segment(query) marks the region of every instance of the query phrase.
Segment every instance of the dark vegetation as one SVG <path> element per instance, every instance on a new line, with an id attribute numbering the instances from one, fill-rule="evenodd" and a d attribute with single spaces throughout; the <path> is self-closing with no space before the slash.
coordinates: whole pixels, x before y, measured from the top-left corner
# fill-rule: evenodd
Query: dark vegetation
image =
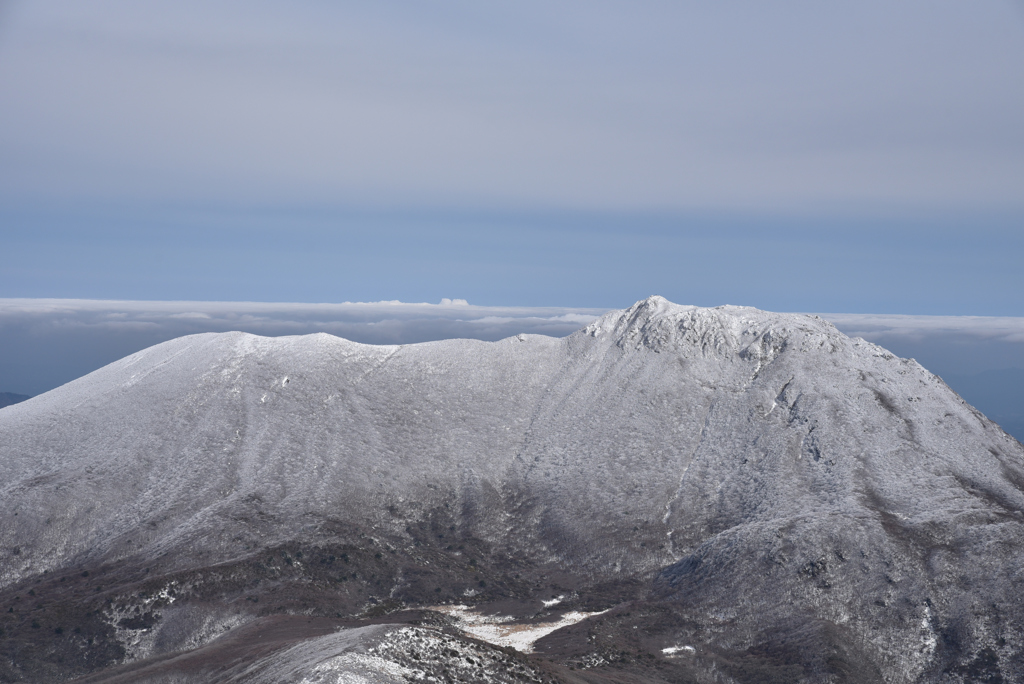
<path id="1" fill-rule="evenodd" d="M 528 598 L 565 594 L 587 595 L 579 605 L 585 609 L 596 602 L 603 608 L 639 595 L 641 584 L 628 581 L 618 588 L 597 586 L 591 595 L 584 584 L 558 569 L 529 566 L 499 553 L 480 540 L 456 536 L 451 529 L 424 523 L 410 526 L 404 539 L 387 541 L 353 529 L 341 538 L 316 544 L 288 543 L 244 558 L 199 569 L 179 571 L 160 570 L 160 561 L 129 560 L 97 567 L 83 566 L 44 575 L 5 589 L 0 596 L 0 682 L 61 681 L 122 663 L 128 654 L 117 637 L 117 631 L 143 634 L 168 619 L 168 608 L 188 606 L 221 614 L 263 618 L 287 615 L 323 619 L 336 626 L 385 622 L 423 623 L 423 611 L 407 611 L 408 607 L 470 602 L 477 604 L 500 603 L 504 609 L 522 607 Z"/>
<path id="2" fill-rule="evenodd" d="M 421 608 L 444 603 L 467 603 L 528 619 L 542 597 L 565 595 L 558 609 L 607 610 L 605 614 L 557 632 L 538 642 L 537 654 L 530 656 L 475 641 L 480 660 L 521 668 L 523 682 L 691 682 L 702 672 L 716 669 L 741 682 L 786 682 L 832 676 L 843 682 L 878 682 L 881 676 L 834 625 L 820 623 L 794 624 L 789 632 L 759 635 L 756 645 L 738 650 L 706 648 L 673 656 L 663 655 L 663 633 L 690 633 L 698 644 L 708 635 L 708 624 L 688 618 L 683 608 L 652 592 L 651 576 L 592 583 L 553 568 L 525 564 L 503 555 L 480 540 L 457 536 L 451 529 L 425 523 L 409 527 L 403 539 L 380 539 L 354 529 L 342 538 L 315 544 L 290 543 L 226 563 L 185 571 L 160 570 L 158 561 L 143 565 L 131 560 L 98 567 L 83 566 L 45 574 L 0 593 L 0 682 L 58 682 L 84 676 L 83 682 L 106 683 L 145 681 L 143 675 L 210 673 L 217 662 L 228 663 L 266 648 L 279 648 L 344 627 L 387 623 L 429 626 L 465 643 L 446 616 Z M 246 626 L 181 658 L 166 654 L 121 666 L 128 655 L 116 633 L 143 635 L 173 617 L 170 606 L 244 616 L 277 641 L 244 637 Z M 417 666 L 437 667 L 438 681 L 476 681 L 447 675 L 444 657 L 435 662 L 418 655 Z M 996 667 L 983 660 L 971 672 Z M 395 663 L 414 656 L 395 652 Z"/>

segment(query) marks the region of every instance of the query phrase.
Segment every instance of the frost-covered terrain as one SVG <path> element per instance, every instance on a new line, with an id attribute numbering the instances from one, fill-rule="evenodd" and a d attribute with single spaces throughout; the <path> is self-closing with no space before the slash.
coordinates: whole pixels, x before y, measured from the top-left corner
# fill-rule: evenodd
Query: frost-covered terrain
<path id="1" fill-rule="evenodd" d="M 53 681 L 110 667 L 147 668 L 147 681 L 264 681 L 254 674 L 195 675 L 180 656 L 215 653 L 233 635 L 281 615 L 335 622 L 325 634 L 305 636 L 301 629 L 239 659 L 286 682 L 390 681 L 387 676 L 454 681 L 466 658 L 456 647 L 438 648 L 421 675 L 412 674 L 413 639 L 396 638 L 388 656 L 367 654 L 385 633 L 449 640 L 567 681 L 1010 681 L 1024 679 L 1024 449 L 919 365 L 842 334 L 820 318 L 734 307 L 686 308 L 655 297 L 604 317 L 565 339 L 523 335 L 496 342 L 456 340 L 401 346 L 367 346 L 326 335 L 267 338 L 238 333 L 194 335 L 158 345 L 0 413 L 0 681 Z M 485 624 L 565 625 L 517 652 L 495 637 L 489 646 L 443 613 L 425 607 L 469 605 Z M 384 675 L 367 675 L 371 655 Z"/>

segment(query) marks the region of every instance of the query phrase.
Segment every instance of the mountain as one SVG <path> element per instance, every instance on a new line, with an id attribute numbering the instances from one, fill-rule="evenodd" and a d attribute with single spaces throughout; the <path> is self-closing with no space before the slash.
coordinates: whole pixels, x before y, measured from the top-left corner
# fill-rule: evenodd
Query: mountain
<path id="1" fill-rule="evenodd" d="M 6 392 L 0 392 L 0 408 L 2 408 L 25 401 L 30 398 L 30 396 Z"/>
<path id="2" fill-rule="evenodd" d="M 194 335 L 159 344 L 0 414 L 0 681 L 259 681 L 561 681 L 576 682 L 1010 681 L 1024 679 L 1024 583 L 1020 543 L 1024 536 L 1024 448 L 918 364 L 841 333 L 821 318 L 736 307 L 688 308 L 654 297 L 604 316 L 566 339 L 522 335 L 497 342 L 454 340 L 402 346 L 364 346 L 325 334 L 267 339 L 240 333 Z"/>

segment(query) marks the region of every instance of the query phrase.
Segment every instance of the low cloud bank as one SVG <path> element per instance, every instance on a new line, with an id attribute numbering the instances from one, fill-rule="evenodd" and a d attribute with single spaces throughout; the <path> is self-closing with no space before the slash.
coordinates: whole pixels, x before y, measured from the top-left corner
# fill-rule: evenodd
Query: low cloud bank
<path id="1" fill-rule="evenodd" d="M 325 332 L 359 342 L 375 344 L 402 344 L 454 338 L 496 340 L 522 333 L 565 336 L 591 322 L 607 309 L 544 307 L 479 307 L 458 299 L 444 299 L 440 304 L 392 302 L 318 304 L 298 303 L 161 301 L 115 301 L 47 299 L 0 299 L 0 390 L 37 395 L 145 347 L 188 334 L 235 331 L 271 336 Z"/>
<path id="2" fill-rule="evenodd" d="M 521 332 L 565 337 L 608 310 L 555 307 L 492 307 L 471 305 L 464 300 L 444 299 L 440 304 L 392 302 L 317 304 L 304 303 L 117 301 L 37 299 L 0 299 L 0 391 L 38 395 L 145 347 L 188 334 L 237 330 L 271 336 L 325 332 L 360 342 L 376 344 L 402 344 L 461 337 L 495 341 Z M 1024 318 L 853 314 L 819 314 L 848 335 L 866 338 L 904 357 L 912 357 L 943 378 L 963 396 L 1018 437 L 1024 439 L 1024 384 L 1007 382 L 1024 372 Z"/>
<path id="3" fill-rule="evenodd" d="M 59 300 L 54 299 L 1 299 L 0 304 L 0 326 L 30 330 L 35 334 L 68 330 L 120 332 L 162 331 L 166 339 L 199 332 L 241 331 L 271 336 L 326 332 L 364 343 L 383 344 L 400 344 L 460 337 L 493 340 L 525 332 L 558 336 L 566 335 L 591 321 L 607 310 L 551 307 L 496 307 L 474 306 L 461 299 L 444 299 L 438 304 L 392 301 L 330 304 L 240 302 Z"/>
<path id="4" fill-rule="evenodd" d="M 879 339 L 897 339 L 920 340 L 930 337 L 941 336 L 980 340 L 990 340 L 1011 343 L 1024 343 L 1024 317 L 946 316 L 886 315 L 874 314 L 818 314 L 834 324 L 846 334 L 870 340 Z"/>

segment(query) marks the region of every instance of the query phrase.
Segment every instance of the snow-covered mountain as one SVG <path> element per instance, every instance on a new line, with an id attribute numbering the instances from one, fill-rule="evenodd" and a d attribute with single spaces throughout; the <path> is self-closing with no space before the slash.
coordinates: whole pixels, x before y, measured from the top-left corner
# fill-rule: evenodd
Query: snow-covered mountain
<path id="1" fill-rule="evenodd" d="M 599 614 L 536 641 L 530 676 L 586 681 L 629 674 L 635 681 L 1008 681 L 1024 678 L 1024 449 L 917 363 L 841 333 L 820 318 L 736 307 L 688 308 L 654 297 L 600 319 L 565 339 L 523 335 L 496 342 L 456 340 L 401 346 L 366 346 L 323 334 L 269 339 L 240 333 L 194 335 L 158 345 L 0 413 L 0 641 L 0 681 L 51 681 L 129 661 L 142 662 L 151 681 L 189 681 L 165 655 L 183 650 L 212 653 L 235 632 L 287 614 L 338 620 L 337 626 L 358 630 L 373 622 L 471 644 L 444 613 L 419 609 L 456 602 L 534 622 L 569 611 Z M 306 664 L 281 681 L 350 681 L 318 670 L 311 650 L 295 631 L 289 643 L 252 657 L 254 664 L 299 648 Z M 413 662 L 393 653 L 373 678 Z M 263 681 L 236 671 L 219 681 Z M 216 681 L 209 668 L 194 681 Z"/>

